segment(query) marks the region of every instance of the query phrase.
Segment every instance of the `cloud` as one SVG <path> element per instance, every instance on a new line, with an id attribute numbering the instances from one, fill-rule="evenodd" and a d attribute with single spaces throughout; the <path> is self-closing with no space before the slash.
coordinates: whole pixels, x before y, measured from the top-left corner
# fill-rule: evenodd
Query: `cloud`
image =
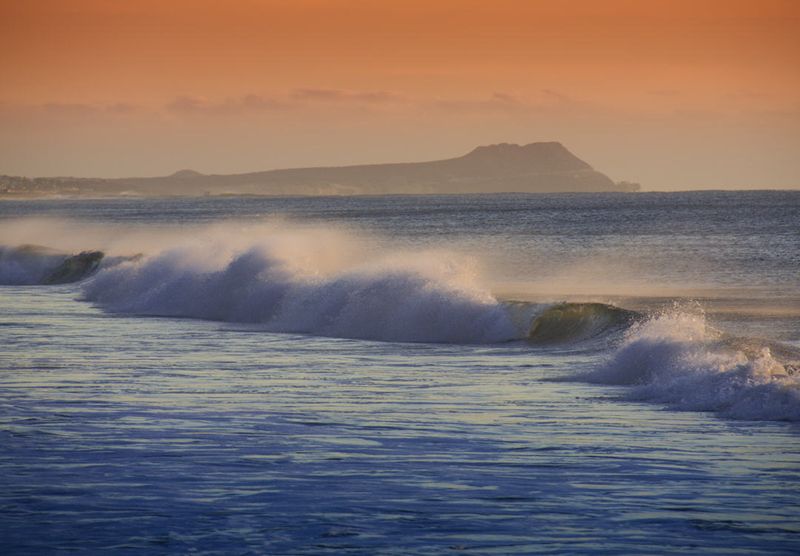
<path id="1" fill-rule="evenodd" d="M 555 101 L 564 104 L 575 104 L 576 102 L 574 99 L 565 93 L 551 89 L 542 89 L 541 93 L 544 98 L 550 101 Z"/>
<path id="2" fill-rule="evenodd" d="M 312 104 L 349 103 L 354 105 L 361 104 L 375 104 L 395 102 L 402 100 L 402 96 L 386 91 L 351 91 L 340 89 L 299 88 L 282 95 L 266 96 L 252 94 L 221 100 L 211 100 L 202 96 L 181 95 L 163 105 L 166 112 L 176 115 L 204 115 L 227 116 L 261 112 L 288 110 Z"/>
<path id="3" fill-rule="evenodd" d="M 58 116 L 72 116 L 81 117 L 92 116 L 102 111 L 99 107 L 87 104 L 73 103 L 47 103 L 33 108 L 42 111 L 49 115 Z"/>
<path id="4" fill-rule="evenodd" d="M 73 103 L 49 102 L 41 104 L 24 106 L 19 108 L 25 111 L 45 114 L 49 116 L 83 117 L 91 117 L 104 114 L 118 114 L 122 115 L 135 113 L 141 108 L 137 105 L 123 102 L 111 103 Z"/>
<path id="5" fill-rule="evenodd" d="M 542 89 L 525 96 L 520 96 L 504 92 L 495 92 L 487 98 L 469 99 L 439 99 L 432 101 L 420 101 L 423 105 L 447 112 L 453 112 L 478 115 L 485 114 L 513 114 L 517 115 L 549 113 L 571 113 L 590 110 L 591 106 L 564 93 L 551 89 Z"/>
<path id="6" fill-rule="evenodd" d="M 428 113 L 432 110 L 444 113 L 463 114 L 523 114 L 562 107 L 576 107 L 579 103 L 562 93 L 547 89 L 542 90 L 533 96 L 524 98 L 501 90 L 483 98 L 436 98 L 407 96 L 401 93 L 383 90 L 353 90 L 329 88 L 297 88 L 285 92 L 264 95 L 251 93 L 225 98 L 211 98 L 200 95 L 179 95 L 159 105 L 143 106 L 124 101 L 93 103 L 50 102 L 32 105 L 14 105 L 0 102 L 0 116 L 7 120 L 42 119 L 55 118 L 67 122 L 99 121 L 111 118 L 137 117 L 157 120 L 163 117 L 192 118 L 208 117 L 223 118 L 235 118 L 266 114 L 278 115 L 313 110 L 318 118 L 327 113 L 340 115 L 345 107 L 369 115 L 378 110 Z"/>
<path id="7" fill-rule="evenodd" d="M 285 109 L 289 107 L 288 103 L 278 100 L 253 94 L 248 94 L 243 96 L 234 98 L 228 98 L 221 101 L 213 101 L 204 97 L 183 95 L 176 97 L 164 106 L 165 110 L 169 113 L 181 115 L 236 115 L 246 113 Z"/>
<path id="8" fill-rule="evenodd" d="M 522 102 L 514 96 L 506 93 L 498 92 L 494 92 L 489 98 L 481 99 L 439 99 L 425 103 L 436 109 L 448 112 L 475 112 L 480 113 L 487 112 L 517 112 L 526 108 L 526 104 Z"/>
<path id="9" fill-rule="evenodd" d="M 647 92 L 648 95 L 662 97 L 675 97 L 680 95 L 680 92 L 678 90 L 670 89 L 663 89 L 659 90 L 652 90 Z"/>
<path id="10" fill-rule="evenodd" d="M 338 89 L 299 88 L 292 91 L 290 95 L 292 99 L 298 101 L 321 102 L 349 102 L 376 103 L 397 102 L 403 100 L 402 96 L 392 92 L 386 91 L 351 91 Z"/>
<path id="11" fill-rule="evenodd" d="M 205 110 L 211 106 L 208 100 L 203 97 L 195 97 L 183 95 L 174 99 L 166 104 L 165 107 L 168 112 L 185 113 L 192 113 L 192 112 Z"/>
<path id="12" fill-rule="evenodd" d="M 346 104 L 353 107 L 380 105 L 390 105 L 390 103 L 399 103 L 404 100 L 403 96 L 387 91 L 353 91 L 336 89 L 298 88 L 279 95 L 263 96 L 256 94 L 247 94 L 240 97 L 231 97 L 220 100 L 213 100 L 203 96 L 181 95 L 166 103 L 162 108 L 166 113 L 178 116 L 235 116 L 262 113 L 277 113 L 290 110 L 308 108 L 315 105 Z"/>
<path id="13" fill-rule="evenodd" d="M 0 122 L 6 125 L 12 124 L 24 126 L 28 124 L 35 125 L 47 125 L 57 122 L 62 124 L 100 122 L 107 120 L 116 122 L 121 118 L 128 119 L 139 115 L 144 110 L 140 105 L 122 102 L 110 103 L 86 103 L 48 102 L 36 104 L 21 104 L 0 102 Z"/>
<path id="14" fill-rule="evenodd" d="M 106 111 L 117 114 L 131 114 L 139 111 L 140 107 L 134 104 L 123 102 L 118 102 L 109 105 L 106 107 Z"/>
<path id="15" fill-rule="evenodd" d="M 724 95 L 725 98 L 734 100 L 735 101 L 762 101 L 770 99 L 770 95 L 762 92 L 758 92 L 747 90 L 736 91 L 730 92 Z"/>

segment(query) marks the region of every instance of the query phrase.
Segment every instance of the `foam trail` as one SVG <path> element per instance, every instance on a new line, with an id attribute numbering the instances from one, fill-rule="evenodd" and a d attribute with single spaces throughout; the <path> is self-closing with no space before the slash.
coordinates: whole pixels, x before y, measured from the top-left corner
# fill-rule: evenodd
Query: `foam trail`
<path id="1" fill-rule="evenodd" d="M 326 240 L 304 241 L 301 233 L 289 230 L 252 239 L 249 247 L 230 246 L 213 235 L 148 256 L 101 270 L 84 288 L 86 298 L 112 311 L 146 315 L 174 316 L 260 324 L 267 330 L 377 340 L 462 343 L 485 343 L 509 340 L 520 337 L 507 312 L 476 279 L 474 268 L 468 259 L 447 253 L 397 253 L 383 255 L 362 251 L 362 261 L 354 263 L 350 255 L 337 262 L 332 254 L 341 246 L 325 244 Z M 346 244 L 343 250 L 350 254 L 358 248 Z M 320 253 L 328 253 L 328 260 L 320 260 Z"/>
<path id="2" fill-rule="evenodd" d="M 693 411 L 711 411 L 728 418 L 754 420 L 777 420 L 800 421 L 800 378 L 794 366 L 777 360 L 766 346 L 754 354 L 731 348 L 731 342 L 707 325 L 704 315 L 673 312 L 660 315 L 632 327 L 625 342 L 605 365 L 578 378 L 596 383 L 632 386 L 628 399 L 662 403 L 674 409 Z"/>

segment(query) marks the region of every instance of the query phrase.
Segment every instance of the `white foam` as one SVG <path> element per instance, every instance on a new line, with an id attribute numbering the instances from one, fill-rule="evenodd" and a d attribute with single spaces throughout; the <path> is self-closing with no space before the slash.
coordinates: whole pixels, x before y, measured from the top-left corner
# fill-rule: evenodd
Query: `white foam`
<path id="1" fill-rule="evenodd" d="M 729 343 L 723 342 L 720 334 L 707 325 L 704 315 L 676 311 L 660 315 L 633 327 L 629 332 L 626 340 L 607 363 L 582 378 L 592 382 L 631 386 L 630 399 L 662 403 L 674 409 L 694 411 L 712 411 L 729 418 L 760 420 L 800 420 L 800 377 L 792 373 L 792 369 L 778 361 L 766 347 L 753 355 L 731 348 Z"/>
<path id="2" fill-rule="evenodd" d="M 360 242 L 344 233 L 283 226 L 251 230 L 241 236 L 219 228 L 200 231 L 190 241 L 185 238 L 151 255 L 102 270 L 85 285 L 85 297 L 110 310 L 136 314 L 185 317 L 262 324 L 266 330 L 381 340 L 468 343 L 499 342 L 520 336 L 503 306 L 481 284 L 473 259 L 446 252 L 387 252 Z"/>

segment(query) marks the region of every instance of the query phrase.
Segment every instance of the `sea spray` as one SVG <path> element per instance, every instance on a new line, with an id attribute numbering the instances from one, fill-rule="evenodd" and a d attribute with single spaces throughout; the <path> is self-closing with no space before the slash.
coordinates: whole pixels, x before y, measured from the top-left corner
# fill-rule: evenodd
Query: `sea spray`
<path id="1" fill-rule="evenodd" d="M 17 247 L 0 246 L 0 285 L 47 285 L 62 284 L 80 281 L 90 276 L 99 269 L 105 258 L 105 254 L 100 251 L 84 251 L 75 254 L 63 253 L 46 247 L 35 245 L 24 245 Z M 105 261 L 114 264 L 117 260 Z"/>
<path id="2" fill-rule="evenodd" d="M 0 246 L 0 285 L 29 285 L 42 283 L 46 277 L 66 259 L 67 255 L 39 245 L 25 244 L 18 246 Z"/>
<path id="3" fill-rule="evenodd" d="M 800 377 L 796 374 L 794 364 L 777 360 L 768 347 L 750 353 L 732 348 L 737 344 L 708 325 L 704 314 L 674 310 L 657 315 L 632 327 L 627 334 L 627 338 L 607 362 L 579 378 L 595 383 L 631 386 L 627 399 L 662 403 L 674 409 L 693 411 L 711 411 L 731 419 L 800 421 Z"/>
<path id="4" fill-rule="evenodd" d="M 480 283 L 473 260 L 452 253 L 426 252 L 382 254 L 352 245 L 345 245 L 346 256 L 334 261 L 331 252 L 341 248 L 342 237 L 337 238 L 336 249 L 323 238 L 316 242 L 304 242 L 301 236 L 285 230 L 263 236 L 243 249 L 239 240 L 232 247 L 216 236 L 204 236 L 146 257 L 105 269 L 84 286 L 85 298 L 111 311 L 147 315 L 186 317 L 257 324 L 270 331 L 306 333 L 329 336 L 395 341 L 466 343 L 489 343 L 516 339 L 519 333 L 505 309 Z M 355 263 L 351 252 L 360 252 L 365 258 Z M 326 253 L 327 259 L 320 261 L 319 252 Z"/>

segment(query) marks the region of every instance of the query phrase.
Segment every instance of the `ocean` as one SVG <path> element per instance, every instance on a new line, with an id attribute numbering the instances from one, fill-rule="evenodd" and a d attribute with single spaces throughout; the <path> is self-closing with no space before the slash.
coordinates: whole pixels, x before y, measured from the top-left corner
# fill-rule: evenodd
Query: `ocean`
<path id="1" fill-rule="evenodd" d="M 0 209 L 0 554 L 614 554 L 797 554 L 800 550 L 800 190 L 676 193 L 268 198 L 242 197 L 2 200 Z"/>

